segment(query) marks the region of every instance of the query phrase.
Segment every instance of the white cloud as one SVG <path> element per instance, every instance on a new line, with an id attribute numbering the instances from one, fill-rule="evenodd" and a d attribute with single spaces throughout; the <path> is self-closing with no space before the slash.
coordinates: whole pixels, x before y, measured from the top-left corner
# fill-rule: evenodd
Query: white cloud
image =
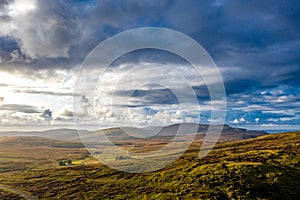
<path id="1" fill-rule="evenodd" d="M 241 123 L 246 122 L 245 118 L 241 117 L 243 118 L 239 118 L 241 119 L 239 120 Z"/>
<path id="2" fill-rule="evenodd" d="M 237 124 L 239 123 L 239 120 L 238 119 L 234 119 L 232 122 L 232 123 Z"/>
<path id="3" fill-rule="evenodd" d="M 242 123 L 246 122 L 246 121 L 244 117 L 239 118 L 241 119 L 236 118 L 230 123 L 237 124 Z"/>
<path id="4" fill-rule="evenodd" d="M 298 117 L 283 117 L 279 118 L 280 120 L 281 121 L 287 121 L 296 120 L 300 118 Z"/>
<path id="5" fill-rule="evenodd" d="M 78 42 L 78 38 L 74 35 L 76 26 L 72 18 L 72 10 L 66 6 L 62 1 L 48 1 L 26 0 L 16 0 L 11 2 L 7 8 L 5 13 L 9 19 L 1 23 L 0 35 L 12 37 L 18 41 L 22 51 L 22 53 L 32 58 L 45 57 L 49 58 L 68 57 L 69 53 L 70 47 Z"/>

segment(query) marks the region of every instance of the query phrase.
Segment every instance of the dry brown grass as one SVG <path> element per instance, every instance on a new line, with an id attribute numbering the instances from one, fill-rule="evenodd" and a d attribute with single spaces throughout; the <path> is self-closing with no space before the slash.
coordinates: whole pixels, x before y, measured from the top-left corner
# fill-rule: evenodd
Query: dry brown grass
<path id="1" fill-rule="evenodd" d="M 42 168 L 53 167 L 57 166 L 57 161 L 61 159 L 68 159 L 75 160 L 87 158 L 89 154 L 85 148 L 60 148 L 54 147 L 58 144 L 63 145 L 62 141 L 37 137 L 2 137 L 0 140 L 0 172 L 13 171 L 23 170 L 28 169 L 35 169 Z M 66 142 L 66 147 L 68 144 Z"/>

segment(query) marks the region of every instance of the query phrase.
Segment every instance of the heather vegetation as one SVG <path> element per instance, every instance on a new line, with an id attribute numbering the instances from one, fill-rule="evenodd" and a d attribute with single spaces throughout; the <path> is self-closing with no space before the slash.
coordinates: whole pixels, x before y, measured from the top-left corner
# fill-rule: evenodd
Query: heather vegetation
<path id="1" fill-rule="evenodd" d="M 6 199 L 9 200 L 23 200 L 26 198 L 24 198 L 18 194 L 15 193 L 7 190 L 5 189 L 0 188 L 0 195 L 1 199 L 6 200 Z"/>
<path id="2" fill-rule="evenodd" d="M 198 152 L 199 146 L 193 146 L 179 159 L 165 168 L 155 172 L 140 174 L 134 174 L 116 171 L 98 163 L 90 157 L 86 158 L 83 162 L 75 161 L 75 165 L 64 167 L 41 168 L 36 170 L 30 170 L 2 173 L 0 179 L 1 183 L 12 186 L 27 192 L 40 199 L 297 199 L 300 195 L 300 132 L 276 134 L 263 136 L 253 139 L 222 143 L 217 144 L 214 149 L 206 158 L 198 159 Z"/>

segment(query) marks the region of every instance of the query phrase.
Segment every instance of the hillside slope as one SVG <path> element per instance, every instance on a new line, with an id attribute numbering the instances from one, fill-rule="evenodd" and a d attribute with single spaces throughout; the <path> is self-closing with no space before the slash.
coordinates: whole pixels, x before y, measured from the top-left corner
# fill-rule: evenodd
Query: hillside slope
<path id="1" fill-rule="evenodd" d="M 5 184 L 18 188 L 31 194 L 41 199 L 297 199 L 300 195 L 300 132 L 294 132 L 262 136 L 254 139 L 223 143 L 216 145 L 214 149 L 206 158 L 198 159 L 198 151 L 199 147 L 193 147 L 184 155 L 179 159 L 164 169 L 154 172 L 142 174 L 133 174 L 116 171 L 100 164 L 87 165 L 68 167 L 63 167 L 52 169 L 2 174 L 0 181 Z"/>

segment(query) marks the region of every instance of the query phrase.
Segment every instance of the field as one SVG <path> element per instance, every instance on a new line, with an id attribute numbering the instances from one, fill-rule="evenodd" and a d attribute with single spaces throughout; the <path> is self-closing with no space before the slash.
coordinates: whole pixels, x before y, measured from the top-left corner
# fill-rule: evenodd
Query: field
<path id="1" fill-rule="evenodd" d="M 177 160 L 163 169 L 155 172 L 139 174 L 120 172 L 109 168 L 96 161 L 82 148 L 62 148 L 63 144 L 53 148 L 52 141 L 44 145 L 45 151 L 52 151 L 50 158 L 38 159 L 38 163 L 42 160 L 43 165 L 36 167 L 34 163 L 27 163 L 28 168 L 24 170 L 5 172 L 1 173 L 0 183 L 26 192 L 39 199 L 297 199 L 300 195 L 300 132 L 294 132 L 261 136 L 257 138 L 217 144 L 207 157 L 199 159 L 198 155 L 199 145 L 195 144 L 182 156 Z M 58 167 L 55 159 L 72 158 L 78 165 Z M 26 161 L 27 156 L 22 156 L 22 162 Z M 17 153 L 28 155 L 24 150 Z M 30 147 L 42 150 L 40 146 Z M 3 169 L 3 161 L 1 163 Z"/>
<path id="2" fill-rule="evenodd" d="M 27 137 L 23 136 L 21 137 L 0 137 L 0 172 L 4 172 L 25 170 L 45 168 L 56 167 L 57 165 L 57 161 L 63 159 L 67 159 L 76 160 L 86 158 L 89 154 L 86 149 L 82 148 L 83 147 L 81 143 L 70 142 L 38 137 Z"/>

